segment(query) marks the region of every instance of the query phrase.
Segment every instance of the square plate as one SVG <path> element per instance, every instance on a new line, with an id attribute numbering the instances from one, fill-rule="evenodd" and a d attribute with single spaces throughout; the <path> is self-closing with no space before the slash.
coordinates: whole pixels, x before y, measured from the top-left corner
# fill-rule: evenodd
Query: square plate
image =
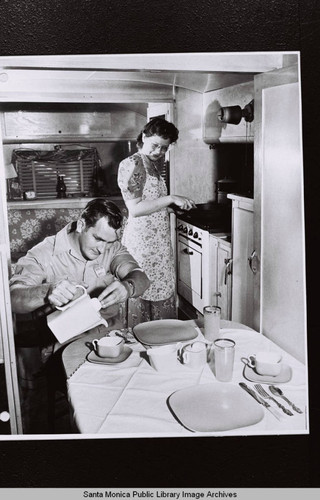
<path id="1" fill-rule="evenodd" d="M 268 383 L 274 384 L 285 383 L 290 381 L 292 377 L 292 370 L 290 366 L 286 364 L 282 363 L 281 368 L 279 375 L 275 376 L 260 375 L 253 369 L 247 365 L 245 366 L 243 374 L 246 379 L 253 382 Z"/>
<path id="2" fill-rule="evenodd" d="M 191 431 L 206 432 L 212 432 L 225 431 L 248 426 L 253 425 L 261 421 L 264 416 L 264 410 L 259 404 L 247 395 L 237 386 L 233 384 L 215 383 L 209 384 L 201 384 L 180 390 L 172 394 L 169 398 L 168 403 L 174 414 L 181 424 Z"/>
<path id="3" fill-rule="evenodd" d="M 162 320 L 155 320 L 138 324 L 133 328 L 133 332 L 138 341 L 144 345 L 153 346 L 160 346 L 166 344 L 173 344 L 182 341 L 188 341 L 197 337 L 198 333 L 194 327 L 181 320 L 169 319 Z"/>
<path id="4" fill-rule="evenodd" d="M 103 364 L 111 365 L 121 363 L 125 361 L 131 354 L 132 353 L 132 349 L 127 346 L 124 346 L 124 348 L 122 352 L 119 356 L 114 358 L 108 357 L 101 357 L 96 354 L 93 350 L 86 356 L 87 360 L 92 363 Z"/>

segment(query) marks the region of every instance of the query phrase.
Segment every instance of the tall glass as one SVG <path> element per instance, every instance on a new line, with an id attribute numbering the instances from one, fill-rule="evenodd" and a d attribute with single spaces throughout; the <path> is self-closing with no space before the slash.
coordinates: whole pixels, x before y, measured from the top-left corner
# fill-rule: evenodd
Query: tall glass
<path id="1" fill-rule="evenodd" d="M 231 381 L 233 373 L 234 358 L 235 352 L 235 342 L 230 339 L 218 339 L 214 341 L 214 351 L 215 369 L 215 373 L 216 379 L 222 382 L 227 382 Z"/>
<path id="2" fill-rule="evenodd" d="M 205 306 L 203 310 L 204 320 L 204 336 L 207 340 L 212 342 L 219 338 L 220 326 L 220 322 L 221 308 L 217 306 Z"/>

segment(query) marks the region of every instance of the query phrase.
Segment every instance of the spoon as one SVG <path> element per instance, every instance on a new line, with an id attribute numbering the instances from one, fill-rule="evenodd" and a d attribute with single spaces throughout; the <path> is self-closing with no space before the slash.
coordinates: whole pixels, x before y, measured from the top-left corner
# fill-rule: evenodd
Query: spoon
<path id="1" fill-rule="evenodd" d="M 269 386 L 269 390 L 270 390 L 272 394 L 280 396 L 283 399 L 290 405 L 293 409 L 294 410 L 299 413 L 303 413 L 301 409 L 296 406 L 289 400 L 285 397 L 283 393 L 278 387 L 274 386 L 270 385 L 272 386 Z"/>

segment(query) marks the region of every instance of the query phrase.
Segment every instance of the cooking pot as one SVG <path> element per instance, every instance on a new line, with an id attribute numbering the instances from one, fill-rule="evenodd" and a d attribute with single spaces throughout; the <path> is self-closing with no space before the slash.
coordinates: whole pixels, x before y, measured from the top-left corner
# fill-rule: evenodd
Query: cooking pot
<path id="1" fill-rule="evenodd" d="M 224 178 L 217 181 L 217 187 L 218 191 L 228 192 L 232 192 L 236 187 L 237 185 L 237 181 L 233 179 L 225 178 Z"/>
<path id="2" fill-rule="evenodd" d="M 237 183 L 238 182 L 233 179 L 226 178 L 219 180 L 218 180 L 216 184 L 217 184 L 217 200 L 219 204 L 227 204 L 231 202 L 232 201 L 227 198 L 228 193 L 236 191 Z"/>

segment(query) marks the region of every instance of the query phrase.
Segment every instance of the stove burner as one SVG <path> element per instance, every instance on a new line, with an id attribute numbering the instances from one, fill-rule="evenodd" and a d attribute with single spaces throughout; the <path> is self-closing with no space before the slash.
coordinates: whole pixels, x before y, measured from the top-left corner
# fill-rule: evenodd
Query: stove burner
<path id="1" fill-rule="evenodd" d="M 231 214 L 226 214 L 222 217 L 218 217 L 213 213 L 210 214 L 206 213 L 191 213 L 191 209 L 190 211 L 176 216 L 183 221 L 198 227 L 210 233 L 214 233 L 231 232 Z"/>
<path id="2" fill-rule="evenodd" d="M 197 208 L 186 211 L 176 211 L 176 214 L 179 219 L 198 227 L 211 233 L 226 232 L 231 232 L 231 206 L 214 203 L 208 203 L 197 205 Z"/>

